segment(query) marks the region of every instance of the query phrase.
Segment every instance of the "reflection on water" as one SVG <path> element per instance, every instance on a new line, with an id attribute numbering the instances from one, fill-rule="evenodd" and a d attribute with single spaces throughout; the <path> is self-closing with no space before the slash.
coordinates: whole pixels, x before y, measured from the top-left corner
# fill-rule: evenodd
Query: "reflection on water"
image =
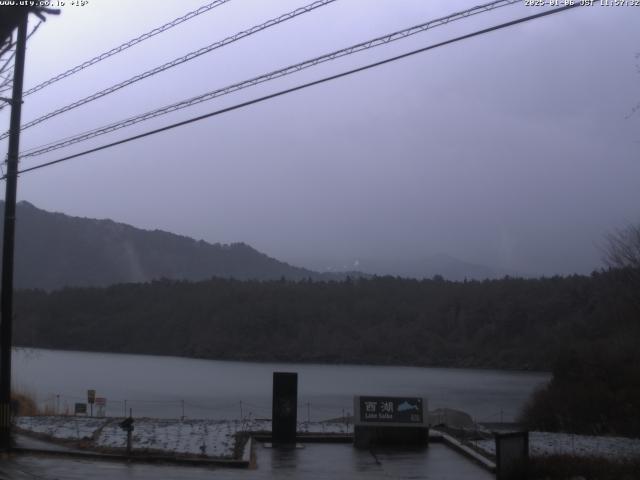
<path id="1" fill-rule="evenodd" d="M 72 409 L 75 402 L 86 402 L 86 389 L 97 389 L 97 396 L 107 397 L 107 415 L 119 416 L 132 407 L 135 416 L 207 418 L 233 419 L 245 417 L 269 418 L 271 414 L 271 384 L 273 371 L 294 371 L 299 373 L 299 420 L 320 420 L 339 417 L 352 411 L 352 396 L 361 394 L 426 396 L 431 410 L 442 406 L 467 411 L 478 421 L 499 420 L 501 414 L 505 420 L 512 420 L 533 389 L 550 379 L 546 373 L 521 373 L 501 371 L 436 368 L 232 362 L 143 355 L 73 352 L 36 349 L 16 349 L 13 354 L 13 379 L 15 387 L 35 393 L 39 401 L 59 410 Z"/>
<path id="2" fill-rule="evenodd" d="M 298 454 L 301 449 L 273 448 L 269 451 L 260 453 L 262 457 L 268 457 L 271 465 L 271 470 L 292 470 L 298 463 Z M 259 443 L 257 448 L 263 448 Z"/>

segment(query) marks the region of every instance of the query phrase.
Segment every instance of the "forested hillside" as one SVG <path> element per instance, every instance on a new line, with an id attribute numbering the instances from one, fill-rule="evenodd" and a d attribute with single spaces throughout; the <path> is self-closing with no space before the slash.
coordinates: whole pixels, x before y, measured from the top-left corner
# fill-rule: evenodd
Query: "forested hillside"
<path id="1" fill-rule="evenodd" d="M 243 243 L 225 244 L 213 244 L 158 230 L 151 231 L 112 221 L 75 217 L 39 209 L 27 202 L 19 202 L 17 207 L 15 283 L 18 288 L 32 288 L 55 289 L 67 286 L 101 286 L 129 282 L 144 282 L 161 278 L 204 280 L 213 276 L 263 280 L 284 277 L 294 280 L 310 277 L 321 278 L 319 273 L 286 264 L 268 256 Z M 4 202 L 0 202 L 0 233 L 3 227 Z M 333 278 L 345 278 L 336 274 Z"/>
<path id="2" fill-rule="evenodd" d="M 16 297 L 15 341 L 18 345 L 48 348 L 175 355 L 222 359 L 263 360 L 489 367 L 528 369 L 550 369 L 558 353 L 568 349 L 633 349 L 640 339 L 635 294 L 627 288 L 622 271 L 610 271 L 584 276 L 461 282 L 450 282 L 439 279 L 419 281 L 387 277 L 330 282 L 248 281 L 217 279 L 194 283 L 165 280 L 142 284 L 119 285 L 106 288 L 71 288 L 49 293 L 42 291 L 20 291 Z"/>

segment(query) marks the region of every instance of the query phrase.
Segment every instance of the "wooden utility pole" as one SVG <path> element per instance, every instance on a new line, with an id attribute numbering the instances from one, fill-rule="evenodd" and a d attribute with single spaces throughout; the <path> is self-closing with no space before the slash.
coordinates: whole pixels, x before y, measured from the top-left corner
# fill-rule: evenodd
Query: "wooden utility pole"
<path id="1" fill-rule="evenodd" d="M 3 242 L 2 261 L 2 269 L 0 301 L 0 450 L 7 451 L 11 450 L 11 364 L 12 342 L 13 298 L 15 222 L 19 145 L 25 56 L 27 32 L 28 15 L 25 11 L 24 18 L 19 22 L 16 49 L 11 106 L 10 129 L 8 148 Z"/>

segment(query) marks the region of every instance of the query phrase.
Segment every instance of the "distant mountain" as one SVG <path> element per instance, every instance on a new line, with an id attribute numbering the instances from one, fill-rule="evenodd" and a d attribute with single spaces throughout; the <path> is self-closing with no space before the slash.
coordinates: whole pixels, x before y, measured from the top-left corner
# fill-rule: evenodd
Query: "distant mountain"
<path id="1" fill-rule="evenodd" d="M 308 264 L 309 267 L 322 272 L 339 272 L 347 270 L 357 270 L 366 274 L 387 275 L 418 279 L 429 278 L 439 275 L 448 280 L 453 281 L 493 279 L 502 278 L 506 276 L 519 277 L 527 276 L 520 273 L 508 270 L 494 268 L 484 265 L 464 261 L 446 254 L 438 254 L 415 259 L 397 259 L 393 260 L 383 259 L 361 259 L 348 261 L 330 262 L 315 262 Z"/>
<path id="2" fill-rule="evenodd" d="M 15 279 L 15 288 L 40 288 L 50 290 L 68 286 L 104 286 L 118 283 L 143 282 L 161 278 L 193 280 L 209 279 L 214 276 L 261 280 L 285 278 L 293 280 L 308 278 L 332 278 L 313 271 L 293 266 L 270 257 L 243 243 L 213 244 L 159 230 L 149 231 L 114 221 L 75 217 L 44 211 L 25 201 L 17 204 Z M 3 228 L 4 202 L 0 201 L 0 233 Z M 336 279 L 345 275 L 334 275 Z"/>

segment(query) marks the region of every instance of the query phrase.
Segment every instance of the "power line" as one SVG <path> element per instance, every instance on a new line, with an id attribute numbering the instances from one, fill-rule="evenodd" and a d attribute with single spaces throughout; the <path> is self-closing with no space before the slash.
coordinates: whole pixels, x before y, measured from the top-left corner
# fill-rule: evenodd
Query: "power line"
<path id="1" fill-rule="evenodd" d="M 8 77 L 0 82 L 0 93 L 8 90 L 12 88 L 11 81 L 12 83 L 12 77 Z M 0 69 L 0 76 L 8 66 L 11 61 L 16 54 L 16 50 L 14 50 Z M 27 43 L 33 34 L 34 35 L 43 22 L 44 21 L 40 21 L 32 30 L 26 37 Z M 0 112 L 9 102 L 0 104 Z M 11 64 L 11 68 L 15 67 Z"/>
<path id="2" fill-rule="evenodd" d="M 14 64 L 10 64 L 16 54 L 17 49 L 14 48 L 3 64 L 0 68 L 0 76 L 6 70 L 8 71 L 13 70 Z M 10 83 L 9 78 L 11 77 L 7 77 L 4 82 L 0 85 L 0 92 L 8 90 L 12 88 L 11 86 L 6 86 Z M 27 36 L 26 38 L 27 42 L 35 33 L 43 22 L 41 20 L 32 30 Z M 0 111 L 4 106 L 5 105 L 0 105 Z"/>
<path id="3" fill-rule="evenodd" d="M 136 135 L 51 161 L 20 170 L 18 173 L 25 173 L 29 172 L 103 150 L 139 139 L 150 136 L 182 126 L 242 108 L 330 81 L 368 70 L 383 65 L 440 47 L 533 20 L 581 6 L 578 2 L 572 5 L 564 6 L 507 22 L 434 44 L 363 66 L 283 90 L 251 100 L 172 124 Z M 4 175 L 0 180 L 6 179 Z"/>
<path id="4" fill-rule="evenodd" d="M 2 67 L 0 67 L 0 73 L 4 72 L 14 57 L 15 57 L 17 49 L 13 49 L 9 57 L 7 58 Z M 43 22 L 41 20 L 32 30 L 26 37 L 27 41 L 34 35 Z"/>
<path id="5" fill-rule="evenodd" d="M 373 48 L 414 35 L 418 33 L 481 13 L 520 2 L 520 0 L 498 0 L 455 13 L 363 42 L 255 77 L 221 88 L 117 122 L 43 145 L 29 149 L 21 156 L 23 158 L 41 155 L 83 141 L 163 115 L 170 113 L 265 82 L 292 74 L 328 61 Z"/>
<path id="6" fill-rule="evenodd" d="M 187 62 L 214 50 L 225 46 L 269 28 L 326 5 L 332 3 L 337 0 L 318 0 L 310 4 L 279 16 L 263 23 L 237 33 L 222 40 L 188 53 L 171 61 L 121 82 L 55 110 L 22 125 L 21 130 L 29 128 L 61 114 L 96 100 L 142 80 L 153 76 L 169 69 Z M 0 134 L 0 140 L 7 137 L 9 133 Z"/>
<path id="7" fill-rule="evenodd" d="M 157 35 L 193 18 L 209 11 L 231 0 L 216 0 L 212 2 L 171 21 L 105 52 L 37 85 L 26 91 L 23 96 L 27 96 L 40 90 L 52 84 L 70 76 L 97 63 L 123 51 L 133 46 Z"/>
<path id="8" fill-rule="evenodd" d="M 16 50 L 15 49 L 15 42 L 13 42 L 13 34 L 11 33 L 8 37 L 6 41 L 6 46 L 4 46 L 0 45 L 0 57 L 12 49 Z"/>
<path id="9" fill-rule="evenodd" d="M 0 68 L 0 73 L 5 72 L 3 71 L 8 70 L 8 68 L 15 55 L 15 50 L 14 50 L 6 60 Z"/>

